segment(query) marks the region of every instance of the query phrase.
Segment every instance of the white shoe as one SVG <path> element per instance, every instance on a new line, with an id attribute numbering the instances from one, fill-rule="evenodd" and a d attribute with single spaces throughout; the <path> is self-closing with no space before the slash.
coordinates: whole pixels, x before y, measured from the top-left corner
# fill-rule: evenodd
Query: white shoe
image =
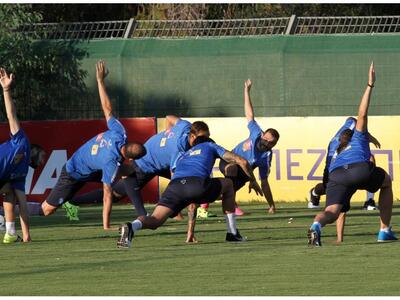
<path id="1" fill-rule="evenodd" d="M 308 202 L 308 208 L 311 209 L 318 209 L 321 207 L 319 205 L 315 205 L 311 202 Z"/>

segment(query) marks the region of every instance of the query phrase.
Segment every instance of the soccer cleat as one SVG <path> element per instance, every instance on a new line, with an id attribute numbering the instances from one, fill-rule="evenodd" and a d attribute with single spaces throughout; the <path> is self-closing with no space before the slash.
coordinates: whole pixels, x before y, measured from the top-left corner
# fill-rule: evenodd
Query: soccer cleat
<path id="1" fill-rule="evenodd" d="M 314 188 L 312 188 L 309 193 L 309 197 L 308 208 L 313 209 L 314 209 L 320 208 L 320 204 L 319 206 L 320 200 L 320 196 L 314 196 L 312 192 L 313 192 Z"/>
<path id="2" fill-rule="evenodd" d="M 132 243 L 132 240 L 134 236 L 134 232 L 132 228 L 132 224 L 129 222 L 128 223 L 122 224 L 121 224 L 119 228 L 119 232 L 120 236 L 118 241 L 117 242 L 117 247 L 120 248 L 130 248 Z"/>
<path id="3" fill-rule="evenodd" d="M 397 240 L 397 239 L 390 227 L 389 227 L 387 231 L 385 230 L 380 230 L 378 234 L 377 241 L 380 242 L 392 241 Z"/>
<path id="4" fill-rule="evenodd" d="M 18 235 L 11 235 L 7 233 L 4 235 L 3 242 L 5 244 L 9 244 L 22 241 L 22 238 Z"/>
<path id="5" fill-rule="evenodd" d="M 368 199 L 370 200 L 365 201 L 363 207 L 364 210 L 377 210 L 376 204 L 374 200 L 372 199 Z"/>
<path id="6" fill-rule="evenodd" d="M 243 242 L 247 241 L 247 237 L 243 237 L 240 235 L 239 230 L 237 230 L 237 234 L 235 235 L 231 233 L 227 232 L 225 241 L 228 242 Z"/>
<path id="7" fill-rule="evenodd" d="M 207 219 L 209 216 L 208 212 L 205 208 L 199 207 L 197 209 L 197 217 L 195 218 L 200 219 Z"/>
<path id="8" fill-rule="evenodd" d="M 243 216 L 245 213 L 237 206 L 235 209 L 235 215 L 238 216 Z"/>
<path id="9" fill-rule="evenodd" d="M 316 229 L 310 228 L 308 231 L 307 235 L 308 239 L 308 245 L 313 246 L 319 247 L 322 246 L 321 241 L 321 233 L 320 231 Z"/>
<path id="10" fill-rule="evenodd" d="M 79 214 L 79 206 L 72 205 L 71 203 L 67 202 L 66 202 L 61 206 L 66 210 L 66 214 L 67 218 L 69 218 L 70 221 L 79 221 L 78 212 Z"/>

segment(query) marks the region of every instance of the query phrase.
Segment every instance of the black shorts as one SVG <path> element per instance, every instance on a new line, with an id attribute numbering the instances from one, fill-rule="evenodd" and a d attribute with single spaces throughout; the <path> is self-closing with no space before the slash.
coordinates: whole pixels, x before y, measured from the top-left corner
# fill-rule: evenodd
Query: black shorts
<path id="1" fill-rule="evenodd" d="M 102 176 L 102 171 L 99 171 L 93 174 L 88 178 L 84 180 L 78 180 L 69 175 L 64 165 L 61 172 L 60 176 L 55 186 L 50 193 L 47 199 L 47 203 L 53 206 L 58 207 L 69 200 L 84 186 L 86 182 L 101 182 Z"/>
<path id="2" fill-rule="evenodd" d="M 171 178 L 171 174 L 170 170 L 164 170 L 154 173 L 145 173 L 133 160 L 132 164 L 134 168 L 134 172 L 129 176 L 132 177 L 136 177 L 138 186 L 140 189 L 144 187 L 148 182 L 156 176 L 160 176 L 169 179 Z"/>
<path id="3" fill-rule="evenodd" d="M 0 180 L 0 189 L 8 182 L 4 180 Z"/>
<path id="4" fill-rule="evenodd" d="M 363 163 L 358 163 L 347 165 L 347 167 L 341 167 L 336 169 L 329 174 L 329 180 L 327 185 L 326 198 L 326 207 L 335 204 L 343 204 L 342 212 L 347 212 L 350 208 L 350 200 L 353 194 L 358 190 L 365 190 L 374 193 L 380 189 L 384 181 L 386 172 L 382 168 L 376 167 L 370 162 L 361 162 Z"/>
<path id="5" fill-rule="evenodd" d="M 225 160 L 221 159 L 220 161 L 219 168 L 222 174 L 227 178 L 231 179 L 233 183 L 235 192 L 239 190 L 249 181 L 249 177 L 247 175 L 239 165 L 237 165 L 237 175 L 235 176 L 226 176 L 225 173 L 225 168 L 228 163 Z"/>
<path id="6" fill-rule="evenodd" d="M 171 180 L 157 204 L 168 207 L 175 212 L 171 217 L 175 217 L 181 210 L 190 204 L 193 203 L 201 204 L 214 202 L 220 195 L 222 190 L 222 185 L 219 179 L 213 178 L 187 177 Z"/>

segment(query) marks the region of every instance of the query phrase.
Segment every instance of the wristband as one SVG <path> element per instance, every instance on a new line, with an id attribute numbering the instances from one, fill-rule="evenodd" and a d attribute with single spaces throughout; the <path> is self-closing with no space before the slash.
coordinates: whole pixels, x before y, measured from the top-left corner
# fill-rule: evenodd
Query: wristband
<path id="1" fill-rule="evenodd" d="M 367 85 L 372 88 L 374 88 L 374 87 L 373 83 L 371 86 L 369 83 Z"/>

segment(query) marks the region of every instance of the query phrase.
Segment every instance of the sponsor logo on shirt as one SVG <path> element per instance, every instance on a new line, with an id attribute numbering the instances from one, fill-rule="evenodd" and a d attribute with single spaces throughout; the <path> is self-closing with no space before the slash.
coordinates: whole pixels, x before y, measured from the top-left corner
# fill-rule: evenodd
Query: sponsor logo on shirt
<path id="1" fill-rule="evenodd" d="M 104 132 L 103 132 L 99 134 L 98 135 L 96 138 L 96 142 L 100 142 L 102 139 Z"/>
<path id="2" fill-rule="evenodd" d="M 251 149 L 252 143 L 253 142 L 249 139 L 247 140 L 243 143 L 242 150 L 243 151 L 245 152 Z"/>
<path id="3" fill-rule="evenodd" d="M 201 149 L 198 149 L 193 151 L 191 150 L 189 155 L 191 156 L 196 155 L 200 155 L 201 153 Z"/>
<path id="4" fill-rule="evenodd" d="M 14 158 L 13 163 L 15 165 L 19 164 L 23 159 L 25 156 L 25 152 L 21 152 L 23 153 L 17 153 Z"/>

